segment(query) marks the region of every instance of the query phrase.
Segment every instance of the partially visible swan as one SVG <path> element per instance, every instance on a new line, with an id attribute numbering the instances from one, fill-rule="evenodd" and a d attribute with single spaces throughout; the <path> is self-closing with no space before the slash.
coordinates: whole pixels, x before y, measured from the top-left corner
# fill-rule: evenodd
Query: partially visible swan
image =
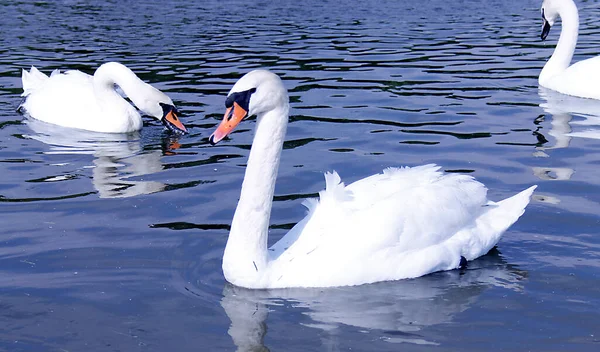
<path id="1" fill-rule="evenodd" d="M 70 70 L 63 73 L 56 70 L 49 77 L 32 66 L 30 71 L 23 70 L 22 78 L 24 102 L 18 108 L 34 119 L 62 126 L 98 132 L 115 133 L 125 133 L 140 130 L 142 126 L 142 119 L 140 113 L 116 91 L 115 85 L 119 86 L 128 98 L 143 112 L 161 121 L 171 130 L 186 132 L 186 129 L 177 116 L 177 111 L 169 97 L 157 89 L 139 79 L 128 67 L 116 62 L 109 62 L 100 66 L 92 76 L 77 70 Z"/>
<path id="2" fill-rule="evenodd" d="M 559 16 L 562 21 L 562 28 L 559 40 L 552 56 L 544 66 L 539 76 L 539 85 L 565 94 L 585 98 L 600 99 L 600 56 L 595 57 L 581 61 L 569 66 L 577 43 L 579 22 L 578 11 L 573 0 L 544 0 L 541 9 L 543 24 L 541 39 L 545 40 L 552 26 Z"/>
<path id="3" fill-rule="evenodd" d="M 320 198 L 307 200 L 308 215 L 271 248 L 267 248 L 269 221 L 280 157 L 288 123 L 289 101 L 287 92 L 278 76 L 266 70 L 255 70 L 242 77 L 232 88 L 226 100 L 226 111 L 223 121 L 209 139 L 212 144 L 219 142 L 247 116 L 257 115 L 258 119 L 240 196 L 223 257 L 223 270 L 226 280 L 235 285 L 250 288 L 320 287 L 353 285 L 417 277 L 437 271 L 455 269 L 488 252 L 499 241 L 501 234 L 522 215 L 535 186 L 497 203 L 486 200 L 486 187 L 469 176 L 439 172 L 440 167 L 433 165 L 389 169 L 345 186 L 336 172 L 325 174 L 326 189 L 320 192 Z"/>

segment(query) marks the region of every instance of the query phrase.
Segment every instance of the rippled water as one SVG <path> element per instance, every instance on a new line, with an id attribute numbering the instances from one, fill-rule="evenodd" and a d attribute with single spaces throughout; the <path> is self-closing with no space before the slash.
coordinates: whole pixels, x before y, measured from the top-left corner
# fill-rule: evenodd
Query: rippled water
<path id="1" fill-rule="evenodd" d="M 561 26 L 553 29 L 547 43 L 540 42 L 540 1 L 284 1 L 271 2 L 225 1 L 16 1 L 0 3 L 0 96 L 0 351 L 122 351 L 271 350 L 275 351 L 518 350 L 597 350 L 600 346 L 600 240 L 598 232 L 600 218 L 599 141 L 600 127 L 600 103 L 563 96 L 537 88 L 537 75 L 552 51 Z M 264 66 L 281 75 L 291 95 L 292 111 L 276 192 L 270 241 L 276 241 L 305 213 L 299 203 L 324 187 L 323 171 L 336 169 L 347 182 L 365 177 L 387 166 L 438 163 L 446 170 L 469 173 L 488 185 L 491 199 L 500 199 L 534 184 L 540 185 L 525 215 L 504 236 L 496 250 L 471 264 L 467 270 L 434 274 L 418 279 L 347 288 L 304 290 L 250 291 L 226 285 L 219 265 L 237 198 L 251 141 L 252 122 L 245 124 L 220 146 L 210 147 L 207 139 L 223 114 L 224 95 L 243 73 Z M 56 68 L 77 68 L 91 73 L 102 61 L 118 60 L 173 97 L 191 134 L 174 138 L 149 119 L 142 133 L 127 135 L 107 135 L 72 131 L 24 119 L 15 112 L 21 94 L 20 70 L 34 65 L 47 73 Z M 600 44 L 599 5 L 579 0 L 582 28 L 575 60 L 595 55 Z"/>

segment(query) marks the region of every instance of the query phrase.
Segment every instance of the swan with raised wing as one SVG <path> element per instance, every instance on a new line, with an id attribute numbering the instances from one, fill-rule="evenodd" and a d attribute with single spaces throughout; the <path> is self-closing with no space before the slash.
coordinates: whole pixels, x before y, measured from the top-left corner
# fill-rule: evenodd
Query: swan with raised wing
<path id="1" fill-rule="evenodd" d="M 499 240 L 502 234 L 523 214 L 535 186 L 497 203 L 486 200 L 486 187 L 469 176 L 443 172 L 435 165 L 386 169 L 381 173 L 354 182 L 346 186 L 335 172 L 325 174 L 326 189 L 320 192 L 319 199 L 305 200 L 308 215 L 298 223 L 280 240 L 267 249 L 267 239 L 275 183 L 288 122 L 289 98 L 281 79 L 275 74 L 265 70 L 255 70 L 244 75 L 232 88 L 226 100 L 226 112 L 223 120 L 208 141 L 217 144 L 247 116 L 257 115 L 254 139 L 249 155 L 240 197 L 224 252 L 222 265 L 225 278 L 234 285 L 251 288 L 322 287 L 356 285 L 383 281 L 418 277 L 432 272 L 455 269 L 488 252 Z"/>
<path id="2" fill-rule="evenodd" d="M 69 70 L 63 73 L 56 69 L 49 77 L 33 67 L 29 71 L 23 70 L 22 74 L 23 94 L 24 100 L 18 110 L 35 119 L 61 126 L 97 132 L 114 133 L 127 133 L 142 129 L 142 118 L 138 110 L 118 93 L 115 86 L 119 87 L 130 100 L 143 112 L 161 121 L 168 129 L 178 132 L 187 132 L 185 127 L 178 118 L 178 113 L 171 99 L 159 90 L 141 80 L 128 67 L 116 62 L 109 62 L 100 66 L 92 76 L 77 70 Z"/>
<path id="3" fill-rule="evenodd" d="M 556 91 L 560 93 L 585 98 L 600 99 L 600 56 L 595 57 L 580 61 L 571 66 L 571 62 L 577 42 L 579 29 L 579 17 L 577 8 L 573 0 L 544 0 L 541 9 L 541 13 L 543 20 L 541 39 L 545 40 L 551 28 L 560 16 L 562 23 L 561 33 L 553 54 L 543 68 L 539 75 L 539 85 Z"/>

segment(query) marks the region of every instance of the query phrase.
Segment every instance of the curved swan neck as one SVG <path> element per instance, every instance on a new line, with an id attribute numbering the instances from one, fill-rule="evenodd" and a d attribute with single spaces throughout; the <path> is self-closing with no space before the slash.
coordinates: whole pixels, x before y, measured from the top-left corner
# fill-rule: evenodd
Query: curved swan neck
<path id="1" fill-rule="evenodd" d="M 578 37 L 579 17 L 576 5 L 571 1 L 566 1 L 561 3 L 561 6 L 558 11 L 561 19 L 562 25 L 561 33 L 556 47 L 552 56 L 548 61 L 540 73 L 539 80 L 540 83 L 544 82 L 567 69 L 570 65 L 576 45 Z"/>
<path id="2" fill-rule="evenodd" d="M 95 93 L 100 100 L 104 100 L 106 106 L 121 104 L 126 104 L 130 106 L 116 91 L 114 85 L 118 85 L 123 91 L 128 98 L 130 98 L 136 107 L 145 113 L 158 119 L 162 118 L 162 109 L 158 103 L 161 102 L 166 104 L 173 105 L 172 100 L 162 92 L 138 78 L 135 73 L 125 66 L 119 63 L 114 62 L 110 62 L 102 65 L 97 69 L 93 77 Z M 136 111 L 134 114 L 139 121 L 141 128 L 141 118 Z"/>
<path id="3" fill-rule="evenodd" d="M 289 107 L 285 105 L 270 111 L 258 117 L 255 134 L 246 169 L 239 202 L 234 215 L 230 232 L 223 258 L 223 269 L 225 277 L 228 281 L 238 286 L 253 287 L 264 273 L 268 263 L 267 242 L 271 209 L 281 152 L 286 132 Z"/>
<path id="4" fill-rule="evenodd" d="M 137 105 L 136 100 L 138 101 L 142 99 L 139 88 L 146 85 L 143 81 L 136 76 L 130 69 L 123 65 L 115 62 L 110 62 L 102 65 L 97 69 L 93 76 L 94 86 L 97 94 L 106 95 L 112 97 L 117 97 L 121 98 L 119 94 L 115 91 L 115 84 L 119 86 L 128 97 Z"/>

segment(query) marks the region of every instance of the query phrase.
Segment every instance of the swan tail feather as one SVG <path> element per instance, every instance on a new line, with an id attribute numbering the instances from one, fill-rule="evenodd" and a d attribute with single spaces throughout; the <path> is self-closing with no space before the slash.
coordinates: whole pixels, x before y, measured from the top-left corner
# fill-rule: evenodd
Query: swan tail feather
<path id="1" fill-rule="evenodd" d="M 462 247 L 464 249 L 461 254 L 468 260 L 472 260 L 486 254 L 490 250 L 498 243 L 503 233 L 519 219 L 524 214 L 526 206 L 529 204 L 532 195 L 537 186 L 535 185 L 513 196 L 495 203 L 491 202 L 484 206 L 488 209 L 479 217 L 475 221 L 474 226 L 462 230 L 453 238 L 460 241 L 462 239 L 466 241 Z M 486 233 L 486 237 L 481 235 Z"/>
<path id="2" fill-rule="evenodd" d="M 43 73 L 33 66 L 30 67 L 32 68 L 28 71 L 24 69 L 22 71 L 22 78 L 23 92 L 21 96 L 26 96 L 30 94 L 41 86 L 49 77 Z"/>

